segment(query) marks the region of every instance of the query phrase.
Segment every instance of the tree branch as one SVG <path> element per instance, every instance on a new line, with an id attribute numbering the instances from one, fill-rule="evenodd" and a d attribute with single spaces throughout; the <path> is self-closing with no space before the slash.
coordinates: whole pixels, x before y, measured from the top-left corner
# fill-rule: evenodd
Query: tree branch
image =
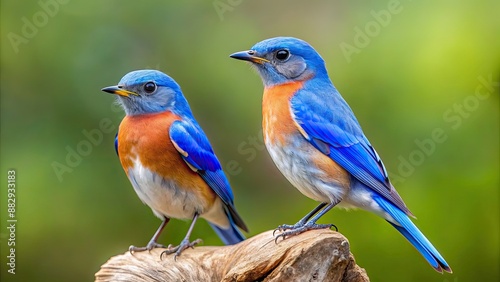
<path id="1" fill-rule="evenodd" d="M 164 256 L 160 261 L 160 254 L 165 249 L 155 249 L 150 252 L 128 253 L 115 256 L 109 259 L 96 274 L 96 281 L 142 281 L 146 282 L 159 281 L 354 281 L 358 282 L 370 281 L 365 271 L 356 264 L 354 258 L 349 250 L 349 244 L 346 238 L 338 232 L 324 229 L 322 230 L 313 230 L 282 240 L 275 244 L 272 231 L 267 231 L 246 240 L 236 245 L 215 247 L 203 246 L 186 250 L 174 262 L 173 255 Z"/>

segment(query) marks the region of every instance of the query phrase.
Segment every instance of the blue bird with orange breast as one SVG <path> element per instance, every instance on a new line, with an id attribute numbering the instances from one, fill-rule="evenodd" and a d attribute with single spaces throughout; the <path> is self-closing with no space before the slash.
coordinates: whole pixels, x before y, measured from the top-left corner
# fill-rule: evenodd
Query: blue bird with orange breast
<path id="1" fill-rule="evenodd" d="M 162 223 L 146 247 L 130 246 L 129 251 L 142 251 L 164 246 L 156 242 L 170 218 L 185 219 L 193 219 L 188 231 L 179 246 L 169 248 L 161 253 L 180 255 L 182 251 L 199 243 L 200 239 L 190 242 L 189 238 L 198 216 L 206 219 L 225 244 L 235 244 L 245 239 L 237 227 L 247 231 L 247 227 L 235 209 L 232 190 L 217 158 L 205 134 L 194 118 L 187 101 L 184 97 L 179 86 L 171 77 L 157 70 L 138 70 L 126 74 L 117 86 L 103 87 L 102 91 L 118 95 L 117 99 L 127 114 L 121 122 L 115 141 L 115 147 L 123 168 L 139 198 L 152 209 L 153 213 L 162 220 Z"/>
<path id="2" fill-rule="evenodd" d="M 329 79 L 323 58 L 306 42 L 292 37 L 278 37 L 265 40 L 256 44 L 250 50 L 231 54 L 232 58 L 251 62 L 255 66 L 263 81 L 264 91 L 262 107 L 263 115 L 263 129 L 265 144 L 275 164 L 282 173 L 302 194 L 322 203 L 294 225 L 280 225 L 277 230 L 281 232 L 276 239 L 299 234 L 307 230 L 332 227 L 332 224 L 316 224 L 318 219 L 335 206 L 358 207 L 376 214 L 387 220 L 394 227 L 417 249 L 437 272 L 451 272 L 451 268 L 435 248 L 412 222 L 409 217 L 411 213 L 392 185 L 381 159 L 364 134 L 353 112 Z"/>

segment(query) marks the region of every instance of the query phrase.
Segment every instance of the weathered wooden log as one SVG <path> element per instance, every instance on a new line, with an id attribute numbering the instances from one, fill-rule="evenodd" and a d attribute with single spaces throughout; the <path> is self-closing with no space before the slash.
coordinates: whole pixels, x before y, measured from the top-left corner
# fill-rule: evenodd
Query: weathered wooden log
<path id="1" fill-rule="evenodd" d="M 248 239 L 236 245 L 215 247 L 207 246 L 201 246 L 185 250 L 175 261 L 173 255 L 163 256 L 160 260 L 160 254 L 165 249 L 155 249 L 150 252 L 140 252 L 131 254 L 127 251 L 123 254 L 112 257 L 106 262 L 96 274 L 96 281 L 142 281 L 146 282 L 159 281 L 313 281 L 370 281 L 365 270 L 356 264 L 353 256 L 350 252 L 348 240 L 340 233 L 324 229 L 310 231 L 282 240 L 275 243 L 272 230 L 265 232 Z"/>

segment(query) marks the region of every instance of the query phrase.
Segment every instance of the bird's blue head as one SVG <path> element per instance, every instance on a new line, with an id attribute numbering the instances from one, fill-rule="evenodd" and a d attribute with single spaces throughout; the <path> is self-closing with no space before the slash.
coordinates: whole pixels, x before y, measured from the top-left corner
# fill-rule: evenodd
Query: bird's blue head
<path id="1" fill-rule="evenodd" d="M 190 111 L 186 101 L 182 94 L 180 87 L 171 77 L 157 70 L 138 70 L 130 72 L 123 77 L 117 85 L 103 88 L 102 91 L 117 95 L 118 102 L 122 105 L 127 115 L 136 115 L 163 112 L 164 111 L 178 109 Z"/>
<path id="2" fill-rule="evenodd" d="M 251 50 L 234 53 L 230 57 L 251 62 L 257 69 L 260 74 L 265 86 L 270 86 L 289 82 L 306 80 L 315 77 L 324 76 L 328 77 L 324 61 L 311 45 L 304 41 L 293 37 L 277 37 L 264 40 L 254 45 Z"/>

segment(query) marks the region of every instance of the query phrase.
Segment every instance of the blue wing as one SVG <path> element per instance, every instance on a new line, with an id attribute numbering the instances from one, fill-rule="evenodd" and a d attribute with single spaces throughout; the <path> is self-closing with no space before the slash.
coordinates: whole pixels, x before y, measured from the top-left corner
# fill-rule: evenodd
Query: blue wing
<path id="1" fill-rule="evenodd" d="M 200 127 L 194 121 L 178 120 L 171 125 L 169 133 L 171 141 L 179 152 L 186 163 L 201 176 L 204 180 L 216 193 L 227 207 L 230 214 L 235 223 L 241 228 L 246 231 L 248 230 L 242 219 L 237 213 L 234 207 L 234 197 L 228 181 L 214 152 L 206 136 Z"/>
<path id="2" fill-rule="evenodd" d="M 319 150 L 339 164 L 358 180 L 375 191 L 407 213 L 411 214 L 400 197 L 392 186 L 388 178 L 387 172 L 380 158 L 363 133 L 361 128 L 352 111 L 334 87 L 327 90 L 323 89 L 312 93 L 305 90 L 299 90 L 291 100 L 291 109 L 292 115 L 305 138 Z"/>

